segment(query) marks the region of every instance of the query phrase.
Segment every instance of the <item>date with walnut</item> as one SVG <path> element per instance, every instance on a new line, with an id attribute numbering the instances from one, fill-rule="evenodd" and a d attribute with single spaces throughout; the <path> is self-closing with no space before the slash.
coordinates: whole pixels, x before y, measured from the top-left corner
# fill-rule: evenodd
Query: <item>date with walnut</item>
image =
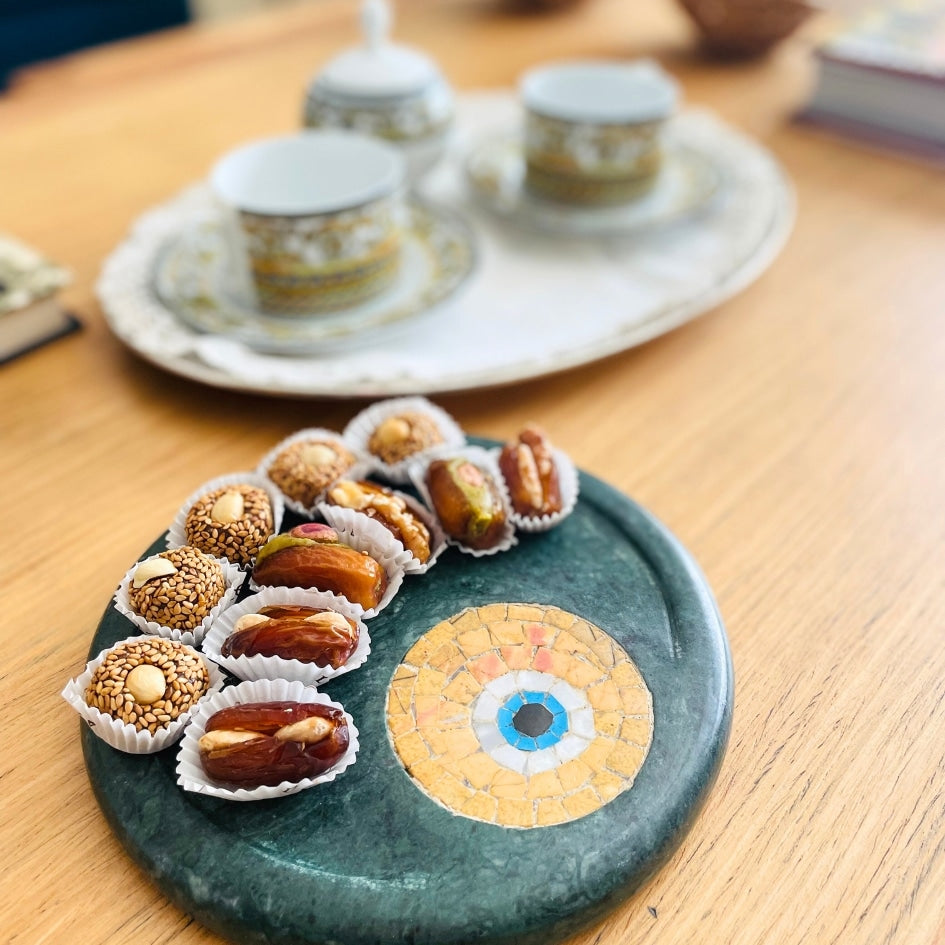
<path id="1" fill-rule="evenodd" d="M 211 716 L 198 743 L 201 763 L 209 778 L 243 787 L 275 786 L 285 781 L 294 782 L 321 775 L 340 761 L 349 745 L 349 731 L 344 713 L 338 708 L 318 703 L 267 702 L 241 704 L 224 709 Z"/>

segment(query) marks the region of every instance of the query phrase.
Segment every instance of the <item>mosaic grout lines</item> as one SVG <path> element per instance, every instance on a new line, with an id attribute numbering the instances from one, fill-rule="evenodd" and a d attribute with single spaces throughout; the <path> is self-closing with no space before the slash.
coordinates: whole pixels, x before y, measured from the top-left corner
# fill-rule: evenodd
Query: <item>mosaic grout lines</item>
<path id="1" fill-rule="evenodd" d="M 394 750 L 416 785 L 433 800 L 454 813 L 502 826 L 528 828 L 567 822 L 593 812 L 630 787 L 646 756 L 653 734 L 652 698 L 634 663 L 614 639 L 585 620 L 558 608 L 527 604 L 492 604 L 468 609 L 436 625 L 413 645 L 394 674 L 387 698 L 387 723 Z"/>

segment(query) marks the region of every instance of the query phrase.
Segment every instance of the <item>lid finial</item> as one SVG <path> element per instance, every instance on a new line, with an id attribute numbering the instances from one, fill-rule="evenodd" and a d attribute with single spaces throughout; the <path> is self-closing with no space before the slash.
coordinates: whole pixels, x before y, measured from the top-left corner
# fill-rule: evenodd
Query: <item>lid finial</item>
<path id="1" fill-rule="evenodd" d="M 390 5 L 386 0 L 364 0 L 361 11 L 361 22 L 367 48 L 372 52 L 378 50 L 381 45 L 386 42 L 390 31 L 392 17 Z"/>

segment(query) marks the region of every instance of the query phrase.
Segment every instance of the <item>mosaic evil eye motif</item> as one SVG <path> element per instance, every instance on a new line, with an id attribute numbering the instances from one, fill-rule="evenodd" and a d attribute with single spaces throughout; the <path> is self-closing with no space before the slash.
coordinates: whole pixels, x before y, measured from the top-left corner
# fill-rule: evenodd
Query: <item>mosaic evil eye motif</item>
<path id="1" fill-rule="evenodd" d="M 518 604 L 496 604 L 468 609 L 435 626 L 416 642 L 395 672 L 387 697 L 388 730 L 398 758 L 419 788 L 438 803 L 457 814 L 506 827 L 529 828 L 564 823 L 594 812 L 631 786 L 645 759 L 653 734 L 652 698 L 639 672 L 622 647 L 607 633 L 580 617 L 554 607 Z"/>

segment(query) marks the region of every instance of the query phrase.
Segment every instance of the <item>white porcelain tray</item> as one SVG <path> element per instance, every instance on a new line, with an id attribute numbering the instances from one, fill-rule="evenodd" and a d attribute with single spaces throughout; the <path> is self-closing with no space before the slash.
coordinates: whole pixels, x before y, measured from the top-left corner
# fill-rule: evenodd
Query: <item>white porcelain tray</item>
<path id="1" fill-rule="evenodd" d="M 720 183 L 708 201 L 675 222 L 639 228 L 629 236 L 596 239 L 527 231 L 478 206 L 465 181 L 464 156 L 486 136 L 506 132 L 518 119 L 518 105 L 510 92 L 465 95 L 459 102 L 458 131 L 452 152 L 423 183 L 423 196 L 465 215 L 475 232 L 479 264 L 460 292 L 428 313 L 326 342 L 323 352 L 290 357 L 253 350 L 240 340 L 194 331 L 160 302 L 152 287 L 158 255 L 170 235 L 206 216 L 209 204 L 203 187 L 192 188 L 142 218 L 106 262 L 97 288 L 108 321 L 116 335 L 141 356 L 170 372 L 216 386 L 275 395 L 337 397 L 430 393 L 510 383 L 583 364 L 645 342 L 699 316 L 752 283 L 776 257 L 790 232 L 794 216 L 793 190 L 774 158 L 762 146 L 705 112 L 687 112 L 674 121 L 674 134 L 716 167 Z"/>

